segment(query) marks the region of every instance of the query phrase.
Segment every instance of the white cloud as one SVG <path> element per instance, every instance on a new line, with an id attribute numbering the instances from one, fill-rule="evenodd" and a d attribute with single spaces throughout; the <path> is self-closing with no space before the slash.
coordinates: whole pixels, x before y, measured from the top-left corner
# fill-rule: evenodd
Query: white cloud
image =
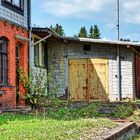
<path id="1" fill-rule="evenodd" d="M 44 0 L 43 7 L 44 11 L 53 15 L 61 17 L 79 17 L 80 15 L 80 17 L 87 15 L 87 17 L 89 13 L 94 12 L 101 12 L 103 10 L 104 6 L 105 6 L 111 3 L 113 1 L 111 0 L 97 0 L 99 1 L 95 0 L 48 0 Z"/>
<path id="2" fill-rule="evenodd" d="M 125 2 L 121 2 L 121 9 L 122 7 L 121 12 L 122 12 L 121 15 L 122 13 L 122 18 L 125 22 L 129 23 L 140 24 L 140 0 L 125 0 Z"/>
<path id="3" fill-rule="evenodd" d="M 97 18 L 105 21 L 105 19 L 109 19 L 107 20 L 111 22 L 109 23 L 111 26 L 112 20 L 113 19 L 115 19 L 116 5 L 116 0 L 42 0 L 42 7 L 44 12 L 48 13 L 53 16 L 62 17 L 67 17 L 67 18 L 71 17 L 75 18 L 79 17 L 84 19 L 87 18 Z M 140 0 L 120 0 L 120 10 L 121 22 L 130 23 L 140 24 Z"/>

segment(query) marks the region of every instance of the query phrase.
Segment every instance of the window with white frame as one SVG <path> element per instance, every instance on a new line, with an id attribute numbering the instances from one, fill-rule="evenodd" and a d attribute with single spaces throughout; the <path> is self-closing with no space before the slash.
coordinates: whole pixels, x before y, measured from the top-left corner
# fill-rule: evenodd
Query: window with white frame
<path id="1" fill-rule="evenodd" d="M 6 1 L 13 5 L 18 6 L 16 7 L 22 8 L 22 0 L 4 0 Z"/>
<path id="2" fill-rule="evenodd" d="M 1 0 L 1 5 L 17 13 L 21 15 L 24 15 L 24 0 Z"/>
<path id="3" fill-rule="evenodd" d="M 39 43 L 34 46 L 34 61 L 35 67 L 39 67 L 46 68 L 47 61 L 46 63 L 47 59 L 47 48 L 45 46 L 45 42 L 41 42 Z M 35 42 L 39 41 L 39 39 L 35 38 L 34 41 Z"/>

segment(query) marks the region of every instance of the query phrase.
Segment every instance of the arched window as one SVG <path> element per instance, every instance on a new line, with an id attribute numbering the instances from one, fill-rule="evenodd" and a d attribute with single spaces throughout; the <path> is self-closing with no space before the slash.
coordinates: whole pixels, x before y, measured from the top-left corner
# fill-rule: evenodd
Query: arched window
<path id="1" fill-rule="evenodd" d="M 0 38 L 0 85 L 7 85 L 8 81 L 8 75 L 7 77 L 8 73 L 7 75 L 8 71 L 7 56 L 7 47 L 8 41 L 6 39 Z"/>

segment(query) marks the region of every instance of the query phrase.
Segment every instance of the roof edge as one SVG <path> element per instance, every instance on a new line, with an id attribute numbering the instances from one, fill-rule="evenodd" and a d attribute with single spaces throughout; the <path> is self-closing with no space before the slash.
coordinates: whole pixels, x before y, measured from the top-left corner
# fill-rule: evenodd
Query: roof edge
<path id="1" fill-rule="evenodd" d="M 86 38 L 80 38 L 76 37 L 78 38 L 74 37 L 62 37 L 64 40 L 75 41 L 89 43 L 96 43 L 105 44 L 120 45 L 124 45 L 139 46 L 140 48 L 140 42 L 133 42 L 119 41 L 105 40 L 100 39 Z"/>

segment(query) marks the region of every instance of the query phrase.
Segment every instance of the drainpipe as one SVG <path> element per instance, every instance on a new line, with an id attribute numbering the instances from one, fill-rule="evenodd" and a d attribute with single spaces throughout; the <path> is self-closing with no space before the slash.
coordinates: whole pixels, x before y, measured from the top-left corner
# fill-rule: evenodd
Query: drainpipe
<path id="1" fill-rule="evenodd" d="M 117 80 L 118 78 L 117 82 L 117 86 L 118 90 L 117 88 L 118 96 L 119 101 L 123 100 L 122 99 L 121 88 L 121 67 L 120 52 L 120 47 L 121 46 L 117 45 Z M 120 24 L 120 22 L 119 15 L 120 17 L 119 12 L 120 11 L 119 4 L 119 0 L 117 0 L 117 39 L 119 42 L 120 38 L 120 26 L 119 28 Z"/>
<path id="2" fill-rule="evenodd" d="M 29 64 L 29 70 L 31 68 L 30 59 L 30 54 L 31 56 L 30 52 L 31 53 L 32 39 L 32 27 L 31 23 L 32 25 L 31 18 L 31 2 L 32 1 L 28 0 L 28 7 L 29 5 L 28 13 L 28 17 L 29 15 L 28 19 L 29 33 L 29 54 L 28 52 L 29 56 L 28 54 L 29 58 L 28 56 Z"/>

